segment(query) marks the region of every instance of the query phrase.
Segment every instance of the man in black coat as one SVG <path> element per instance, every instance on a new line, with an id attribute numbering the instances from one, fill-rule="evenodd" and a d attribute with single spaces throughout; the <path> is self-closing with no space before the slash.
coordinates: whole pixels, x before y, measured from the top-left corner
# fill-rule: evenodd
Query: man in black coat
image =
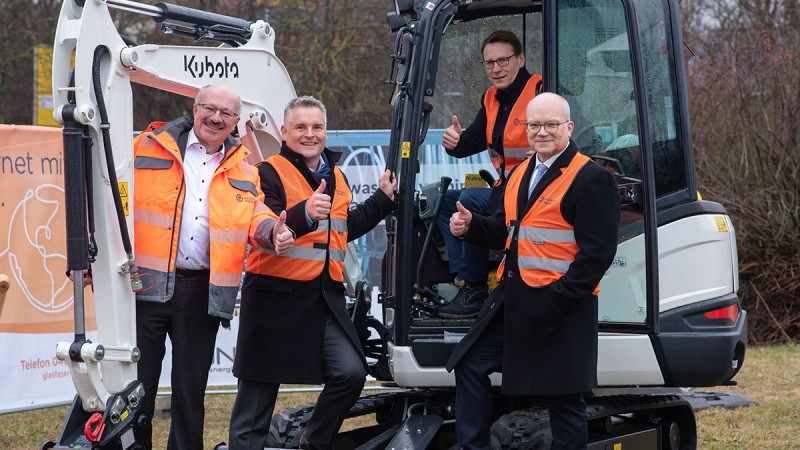
<path id="1" fill-rule="evenodd" d="M 527 107 L 527 128 L 529 144 L 536 154 L 510 174 L 503 201 L 491 218 L 474 214 L 459 204 L 449 223 L 453 234 L 480 244 L 505 245 L 505 259 L 498 271 L 499 283 L 486 302 L 477 321 L 453 352 L 446 368 L 456 374 L 456 426 L 459 447 L 469 449 L 488 449 L 492 409 L 490 373 L 503 372 L 502 389 L 503 394 L 539 398 L 549 409 L 554 449 L 578 449 L 587 447 L 587 420 L 584 394 L 592 390 L 596 383 L 599 284 L 615 255 L 619 222 L 620 199 L 613 175 L 578 152 L 577 146 L 570 139 L 573 128 L 568 102 L 557 94 L 543 93 L 533 99 Z"/>
<path id="2" fill-rule="evenodd" d="M 286 210 L 286 223 L 296 234 L 293 249 L 282 255 L 269 251 L 252 251 L 248 257 L 242 292 L 241 317 L 233 372 L 239 379 L 239 389 L 232 413 L 229 436 L 231 450 L 262 450 L 265 446 L 278 389 L 281 383 L 304 384 L 326 383 L 300 441 L 301 448 L 330 449 L 346 415 L 361 393 L 367 372 L 366 360 L 355 329 L 346 311 L 342 270 L 346 244 L 374 228 L 393 208 L 396 182 L 387 169 L 378 181 L 379 189 L 363 203 L 351 209 L 352 194 L 342 172 L 334 166 L 340 155 L 326 148 L 326 113 L 324 105 L 314 97 L 297 97 L 286 106 L 281 132 L 284 141 L 280 153 L 258 165 L 266 205 Z"/>

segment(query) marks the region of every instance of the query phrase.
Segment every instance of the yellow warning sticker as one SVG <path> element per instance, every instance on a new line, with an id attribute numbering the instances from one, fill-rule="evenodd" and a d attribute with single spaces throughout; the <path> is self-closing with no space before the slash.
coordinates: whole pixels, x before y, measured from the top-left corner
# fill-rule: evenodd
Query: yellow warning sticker
<path id="1" fill-rule="evenodd" d="M 714 219 L 718 232 L 729 232 L 729 230 L 723 216 L 714 216 Z"/>
<path id="2" fill-rule="evenodd" d="M 404 141 L 402 145 L 402 151 L 401 155 L 403 159 L 406 159 L 410 157 L 410 141 Z"/>
<path id="3" fill-rule="evenodd" d="M 622 450 L 622 443 L 615 443 L 614 446 L 614 450 Z"/>
<path id="4" fill-rule="evenodd" d="M 125 217 L 129 216 L 129 199 L 128 182 L 118 182 L 119 193 L 122 203 Z"/>
<path id="5" fill-rule="evenodd" d="M 478 174 L 465 174 L 464 188 L 474 188 L 485 187 L 487 186 L 485 180 Z"/>

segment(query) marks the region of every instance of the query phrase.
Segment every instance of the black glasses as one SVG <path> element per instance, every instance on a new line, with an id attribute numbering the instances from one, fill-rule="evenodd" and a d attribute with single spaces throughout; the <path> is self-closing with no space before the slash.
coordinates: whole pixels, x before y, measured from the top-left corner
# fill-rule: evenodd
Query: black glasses
<path id="1" fill-rule="evenodd" d="M 507 57 L 503 57 L 492 60 L 483 60 L 482 63 L 487 70 L 491 70 L 496 63 L 500 67 L 506 67 L 509 63 L 511 59 L 517 55 L 517 52 Z"/>
<path id="2" fill-rule="evenodd" d="M 215 106 L 203 103 L 196 103 L 196 105 L 212 115 L 216 114 L 217 111 L 219 111 L 220 115 L 223 119 L 230 120 L 238 116 L 238 114 L 232 111 L 224 109 L 219 108 Z"/>
<path id="3" fill-rule="evenodd" d="M 528 133 L 534 134 L 538 133 L 543 126 L 547 133 L 551 134 L 555 133 L 560 125 L 568 122 L 568 120 L 563 122 L 548 122 L 544 123 L 532 122 L 528 122 L 526 125 Z"/>

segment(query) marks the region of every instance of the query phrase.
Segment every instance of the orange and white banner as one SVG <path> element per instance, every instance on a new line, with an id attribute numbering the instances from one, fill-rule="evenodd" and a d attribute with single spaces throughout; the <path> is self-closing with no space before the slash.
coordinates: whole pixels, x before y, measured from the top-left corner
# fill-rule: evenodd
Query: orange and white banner
<path id="1" fill-rule="evenodd" d="M 67 400 L 75 394 L 66 364 L 55 358 L 55 344 L 61 340 L 72 341 L 73 323 L 73 286 L 65 274 L 66 262 L 65 213 L 63 182 L 63 163 L 61 130 L 56 128 L 0 125 L 0 273 L 8 275 L 10 285 L 0 318 L 0 367 L 3 381 L 0 385 L 0 411 L 63 402 L 65 395 Z M 87 289 L 87 330 L 95 331 L 93 298 Z"/>

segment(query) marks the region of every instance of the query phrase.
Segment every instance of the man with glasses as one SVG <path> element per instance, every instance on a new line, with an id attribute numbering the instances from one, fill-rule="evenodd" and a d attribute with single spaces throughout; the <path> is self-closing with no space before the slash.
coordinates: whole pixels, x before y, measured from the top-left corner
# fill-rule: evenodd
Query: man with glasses
<path id="1" fill-rule="evenodd" d="M 482 43 L 482 64 L 492 85 L 483 96 L 481 108 L 470 125 L 462 130 L 457 116 L 452 116 L 452 124 L 444 132 L 442 143 L 449 155 L 459 158 L 468 157 L 488 149 L 492 163 L 500 176 L 495 186 L 502 185 L 511 169 L 526 159 L 529 150 L 525 130 L 525 107 L 541 88 L 541 75 L 531 75 L 524 67 L 525 59 L 521 42 L 513 32 L 502 30 L 497 30 L 488 35 Z M 449 190 L 446 195 L 437 222 L 443 235 L 449 258 L 449 269 L 463 284 L 451 302 L 438 310 L 437 315 L 443 318 L 464 319 L 476 317 L 488 295 L 487 278 L 489 270 L 489 249 L 468 243 L 454 237 L 449 230 L 449 218 L 456 210 L 457 201 L 471 211 L 481 214 L 491 214 L 499 198 L 491 193 L 497 189 L 471 188 L 462 190 Z"/>
<path id="2" fill-rule="evenodd" d="M 156 444 L 157 448 L 203 450 L 204 396 L 218 328 L 229 325 L 238 292 L 247 244 L 284 254 L 293 244 L 293 235 L 285 225 L 285 211 L 278 218 L 265 204 L 257 169 L 246 162 L 249 151 L 235 142 L 231 134 L 238 122 L 241 100 L 228 86 L 209 84 L 198 91 L 193 108 L 193 116 L 183 116 L 168 123 L 154 122 L 134 140 L 134 218 L 135 252 L 144 289 L 136 294 L 137 345 L 141 352 L 137 373 L 147 391 L 141 405 L 148 422 L 142 437 L 147 449 L 152 448 L 152 419 L 167 334 L 172 344 L 172 394 L 169 442 Z"/>
<path id="3" fill-rule="evenodd" d="M 494 215 L 488 217 L 473 213 L 462 207 L 451 217 L 450 226 L 452 234 L 482 245 L 505 246 L 505 258 L 498 269 L 498 286 L 491 294 L 477 321 L 452 353 L 446 369 L 456 371 L 456 431 L 459 449 L 489 449 L 493 399 L 489 374 L 501 372 L 503 395 L 533 397 L 548 407 L 553 449 L 586 449 L 588 437 L 586 404 L 583 396 L 596 386 L 599 284 L 616 254 L 620 199 L 614 176 L 580 152 L 571 137 L 574 126 L 567 101 L 555 93 L 540 93 L 527 107 L 526 134 L 534 155 L 512 171 L 506 183 L 503 200 Z"/>

